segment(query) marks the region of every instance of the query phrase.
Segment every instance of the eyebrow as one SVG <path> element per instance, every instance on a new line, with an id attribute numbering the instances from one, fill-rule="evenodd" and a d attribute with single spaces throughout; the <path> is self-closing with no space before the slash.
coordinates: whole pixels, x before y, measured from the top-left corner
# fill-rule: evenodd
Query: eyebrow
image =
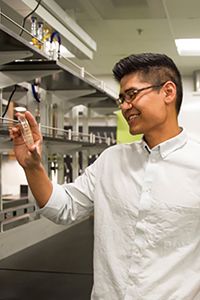
<path id="1" fill-rule="evenodd" d="M 127 89 L 123 92 L 125 93 L 120 93 L 119 96 L 120 98 L 122 96 L 129 91 L 134 90 L 138 90 L 138 89 L 134 87 L 131 87 Z"/>

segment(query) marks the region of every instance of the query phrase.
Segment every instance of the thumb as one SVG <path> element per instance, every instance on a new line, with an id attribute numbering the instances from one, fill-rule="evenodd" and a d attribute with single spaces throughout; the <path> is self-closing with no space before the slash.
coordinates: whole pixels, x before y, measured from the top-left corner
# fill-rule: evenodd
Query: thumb
<path id="1" fill-rule="evenodd" d="M 31 153 L 34 159 L 40 159 L 40 155 L 38 151 L 37 147 L 34 143 L 34 145 L 30 146 L 29 150 Z"/>

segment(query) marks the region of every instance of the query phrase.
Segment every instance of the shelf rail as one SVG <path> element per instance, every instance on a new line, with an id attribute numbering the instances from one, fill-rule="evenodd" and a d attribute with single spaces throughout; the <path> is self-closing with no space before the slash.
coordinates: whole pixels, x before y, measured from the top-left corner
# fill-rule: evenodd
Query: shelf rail
<path id="1" fill-rule="evenodd" d="M 31 35 L 33 34 L 29 31 L 27 29 L 16 22 L 8 16 L 5 14 L 0 10 L 0 15 L 2 16 L 16 26 L 20 29 L 27 33 L 29 35 L 33 38 L 34 38 L 40 42 L 42 44 L 44 44 L 43 41 L 38 38 L 36 37 L 38 36 Z"/>
<path id="2" fill-rule="evenodd" d="M 114 141 L 111 137 L 100 136 L 102 135 L 91 133 L 87 133 L 89 134 L 73 131 L 70 129 L 64 129 L 56 127 L 49 126 L 41 124 L 39 124 L 40 129 L 43 136 L 55 139 L 62 141 L 78 142 L 91 144 L 105 144 L 108 146 L 115 143 L 115 139 Z M 19 124 L 19 121 L 14 119 L 2 117 L 0 117 L 1 122 L 0 123 L 0 134 L 3 130 L 4 132 L 6 131 L 13 126 Z"/>
<path id="3" fill-rule="evenodd" d="M 92 85 L 97 88 L 103 92 L 108 94 L 108 96 L 110 96 L 115 99 L 117 98 L 117 94 L 114 90 L 107 86 L 105 82 L 104 81 L 99 79 L 87 71 L 86 71 L 84 67 L 78 65 L 74 62 L 69 59 L 69 58 L 61 56 L 61 57 L 57 59 L 58 63 L 59 61 L 63 63 L 63 65 L 69 66 L 70 70 L 72 73 L 80 78 L 82 78 Z M 11 18 L 5 14 L 0 10 L 0 16 L 4 17 L 5 18 L 20 29 L 21 29 L 33 38 L 36 38 L 43 46 L 44 42 L 43 41 L 32 35 L 30 31 L 27 30 L 27 29 L 16 22 Z M 45 51 L 39 50 L 37 47 L 37 51 L 39 51 L 41 55 L 43 55 L 45 60 L 46 58 L 47 60 L 47 54 L 43 52 Z M 21 42 L 23 39 L 20 35 L 19 38 L 21 38 Z M 62 68 L 62 66 L 60 63 L 60 67 Z"/>

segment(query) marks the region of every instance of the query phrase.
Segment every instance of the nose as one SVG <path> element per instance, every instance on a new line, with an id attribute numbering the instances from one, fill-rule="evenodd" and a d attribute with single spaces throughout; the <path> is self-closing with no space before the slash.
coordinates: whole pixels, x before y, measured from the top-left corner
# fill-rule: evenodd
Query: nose
<path id="1" fill-rule="evenodd" d="M 120 105 L 120 109 L 123 110 L 127 110 L 132 108 L 133 106 L 133 102 L 129 102 L 125 101 Z"/>

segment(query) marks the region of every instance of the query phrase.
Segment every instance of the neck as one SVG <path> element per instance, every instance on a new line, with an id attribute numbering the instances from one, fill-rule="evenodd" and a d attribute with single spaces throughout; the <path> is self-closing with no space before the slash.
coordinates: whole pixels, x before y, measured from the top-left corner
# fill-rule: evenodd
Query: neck
<path id="1" fill-rule="evenodd" d="M 162 129 L 159 128 L 159 130 L 157 129 L 154 131 L 150 132 L 146 134 L 144 134 L 144 139 L 148 145 L 150 149 L 151 149 L 161 143 L 165 141 L 178 135 L 181 132 L 181 128 L 177 125 L 179 124 L 175 124 L 173 127 L 172 125 L 170 129 L 169 126 L 166 130 L 166 128 Z"/>

